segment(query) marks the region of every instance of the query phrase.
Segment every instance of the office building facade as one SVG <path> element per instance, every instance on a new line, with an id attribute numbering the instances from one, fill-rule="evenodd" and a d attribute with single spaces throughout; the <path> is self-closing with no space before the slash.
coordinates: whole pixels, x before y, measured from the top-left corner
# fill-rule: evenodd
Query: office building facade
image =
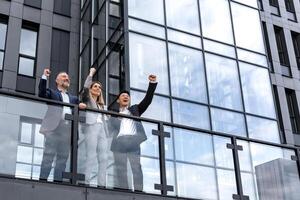
<path id="1" fill-rule="evenodd" d="M 38 200 L 41 195 L 55 191 L 65 199 L 146 199 L 225 199 L 294 199 L 300 194 L 299 167 L 300 154 L 297 134 L 299 119 L 299 71 L 297 66 L 300 27 L 297 21 L 299 1 L 278 1 L 234 0 L 123 0 L 82 0 L 2 1 L 0 2 L 1 22 L 0 58 L 1 68 L 1 135 L 3 143 L 1 161 L 1 173 L 12 179 L 1 179 L 8 198 L 15 196 L 11 191 L 19 185 L 23 192 L 30 185 L 34 185 L 33 189 L 24 193 Z M 95 158 L 93 173 L 94 177 L 89 185 L 85 183 L 86 154 L 84 126 L 89 125 L 81 118 L 94 110 L 79 111 L 77 105 L 55 104 L 44 99 L 35 97 L 38 81 L 46 65 L 53 71 L 48 85 L 55 87 L 55 74 L 63 70 L 70 74 L 72 87 L 69 92 L 80 93 L 91 66 L 98 70 L 94 78 L 101 81 L 105 99 L 109 110 L 118 111 L 116 99 L 120 91 L 125 89 L 131 92 L 132 104 L 140 102 L 146 93 L 149 73 L 157 75 L 158 83 L 152 103 L 142 118 L 131 118 L 136 121 L 142 120 L 148 139 L 141 144 L 141 164 L 143 175 L 143 191 L 136 191 L 129 169 L 128 188 L 115 188 L 114 158 L 111 152 L 107 153 L 108 162 L 105 187 L 97 188 L 97 163 Z M 73 114 L 62 120 L 72 124 L 71 152 L 63 182 L 58 184 L 40 183 L 39 176 L 45 139 L 39 132 L 41 122 L 49 107 L 61 108 L 68 106 L 73 110 Z M 120 119 L 110 111 L 104 114 L 109 118 Z M 48 181 L 53 182 L 53 170 Z M 283 43 L 283 38 L 287 38 L 288 43 Z M 275 192 L 279 187 L 284 190 Z M 289 11 L 281 11 L 286 7 Z"/>

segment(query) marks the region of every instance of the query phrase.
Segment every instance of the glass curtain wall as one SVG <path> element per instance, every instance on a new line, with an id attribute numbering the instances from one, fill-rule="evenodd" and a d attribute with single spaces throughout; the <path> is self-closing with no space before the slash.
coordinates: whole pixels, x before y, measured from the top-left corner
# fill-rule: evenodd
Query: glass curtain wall
<path id="1" fill-rule="evenodd" d="M 147 78 L 149 74 L 156 74 L 159 82 L 153 102 L 144 116 L 165 121 L 197 128 L 225 133 L 273 142 L 280 143 L 279 135 L 267 62 L 258 8 L 256 0 L 239 1 L 221 0 L 187 0 L 183 1 L 175 0 L 128 0 L 129 48 L 129 59 L 130 87 L 133 103 L 139 102 L 144 95 L 148 84 Z"/>

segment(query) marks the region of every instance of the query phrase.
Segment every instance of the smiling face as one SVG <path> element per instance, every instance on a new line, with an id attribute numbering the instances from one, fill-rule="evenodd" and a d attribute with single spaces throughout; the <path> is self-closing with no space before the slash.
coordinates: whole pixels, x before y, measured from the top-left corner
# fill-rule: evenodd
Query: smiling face
<path id="1" fill-rule="evenodd" d="M 118 102 L 120 106 L 121 107 L 125 107 L 129 106 L 130 102 L 130 98 L 129 94 L 126 93 L 122 93 L 119 95 Z"/>
<path id="2" fill-rule="evenodd" d="M 58 74 L 56 78 L 56 83 L 58 87 L 61 87 L 65 89 L 68 89 L 70 85 L 70 80 L 68 74 L 64 72 L 62 72 Z"/>
<path id="3" fill-rule="evenodd" d="M 102 91 L 102 87 L 100 83 L 96 82 L 92 83 L 92 84 L 90 88 L 90 92 L 92 96 L 99 97 L 101 95 Z"/>

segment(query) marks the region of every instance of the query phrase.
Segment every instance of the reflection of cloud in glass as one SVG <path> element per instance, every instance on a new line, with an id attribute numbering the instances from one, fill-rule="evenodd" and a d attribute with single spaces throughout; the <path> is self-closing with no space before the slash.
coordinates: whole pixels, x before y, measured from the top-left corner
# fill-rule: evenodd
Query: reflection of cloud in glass
<path id="1" fill-rule="evenodd" d="M 217 199 L 217 190 L 215 168 L 204 167 L 200 166 L 177 163 L 177 172 L 178 196 L 182 197 L 186 197 L 204 199 Z"/>
<path id="2" fill-rule="evenodd" d="M 205 106 L 200 105 L 177 100 L 173 100 L 173 104 L 172 106 L 174 123 L 176 123 L 194 127 L 206 129 L 210 129 L 208 108 Z"/>
<path id="3" fill-rule="evenodd" d="M 271 89 L 271 85 L 268 70 L 263 68 L 248 64 L 242 63 L 240 61 L 240 69 L 242 85 L 246 112 L 260 115 L 268 117 L 275 118 L 275 111 L 272 92 Z"/>
<path id="4" fill-rule="evenodd" d="M 158 126 L 157 125 L 145 122 L 142 122 L 144 128 L 146 132 L 147 138 L 147 140 L 142 143 L 141 146 L 141 155 L 143 155 L 157 157 L 159 156 L 158 141 L 158 137 L 152 134 L 152 130 L 158 130 Z"/>
<path id="5" fill-rule="evenodd" d="M 233 21 L 236 40 L 237 46 L 238 46 L 255 51 L 262 53 L 265 53 L 264 43 L 263 42 L 262 31 L 260 23 L 259 15 L 258 10 L 253 9 L 240 5 L 236 3 L 231 3 L 233 17 Z"/>
<path id="6" fill-rule="evenodd" d="M 166 50 L 166 46 L 165 42 L 147 37 L 131 33 L 129 37 L 130 45 L 129 44 L 130 54 L 130 83 L 131 87 L 133 87 L 145 90 L 147 89 L 149 80 L 148 79 L 148 75 L 153 74 L 157 75 L 158 85 L 156 91 L 158 93 L 169 94 L 168 81 L 167 59 Z"/>
<path id="7" fill-rule="evenodd" d="M 201 38 L 199 37 L 181 32 L 169 29 L 168 30 L 168 40 L 171 41 L 182 44 L 197 48 L 202 48 L 201 42 Z"/>
<path id="8" fill-rule="evenodd" d="M 204 47 L 206 51 L 214 52 L 215 53 L 228 56 L 229 57 L 236 58 L 235 48 L 231 46 L 227 45 L 212 41 L 205 39 L 204 40 Z"/>
<path id="9" fill-rule="evenodd" d="M 268 67 L 268 64 L 266 56 L 248 51 L 240 49 L 237 49 L 238 59 L 241 60 L 245 61 L 259 65 L 261 65 L 267 67 Z"/>
<path id="10" fill-rule="evenodd" d="M 233 44 L 233 37 L 231 25 L 231 21 L 230 17 L 228 1 L 222 0 L 200 0 L 200 4 L 202 23 L 203 31 L 203 35 L 209 38 L 224 42 L 231 44 Z"/>
<path id="11" fill-rule="evenodd" d="M 164 8 L 163 4 L 163 0 L 129 0 L 128 3 L 128 7 L 129 15 L 132 16 L 143 19 L 161 24 L 164 24 L 164 12 L 163 8 Z"/>
<path id="12" fill-rule="evenodd" d="M 219 167 L 223 167 L 227 168 L 234 169 L 233 159 L 232 150 L 227 148 L 227 144 L 230 144 L 232 139 L 219 136 L 213 136 L 214 146 L 214 151 L 216 162 L 216 166 Z"/>
<path id="13" fill-rule="evenodd" d="M 251 138 L 263 140 L 271 142 L 280 143 L 279 133 L 278 129 L 278 125 L 276 121 L 265 119 L 259 118 L 257 117 L 247 116 L 247 120 L 249 136 Z"/>
<path id="14" fill-rule="evenodd" d="M 249 196 L 249 199 L 254 200 L 258 199 L 257 198 L 256 194 L 257 195 L 254 181 L 253 176 L 253 174 L 249 173 L 241 173 L 242 183 L 243 187 L 243 191 L 245 195 Z"/>
<path id="15" fill-rule="evenodd" d="M 170 122 L 171 119 L 170 114 L 170 102 L 168 98 L 163 97 L 155 95 L 153 98 L 151 105 L 148 108 L 142 116 L 143 117 L 159 120 L 163 121 Z M 145 94 L 145 93 L 134 91 L 132 89 L 131 94 L 131 103 L 132 105 L 140 103 L 140 101 L 144 98 Z"/>
<path id="16" fill-rule="evenodd" d="M 4 50 L 6 37 L 7 25 L 5 24 L 0 23 L 0 49 L 3 50 Z"/>
<path id="17" fill-rule="evenodd" d="M 207 102 L 205 80 L 202 53 L 199 51 L 173 44 L 169 44 L 170 66 L 172 91 L 172 95 L 178 97 L 201 102 Z"/>
<path id="18" fill-rule="evenodd" d="M 175 151 L 176 156 L 176 160 L 189 162 L 193 163 L 210 165 L 214 165 L 213 145 L 212 144 L 212 136 L 208 134 L 196 132 L 180 129 L 174 129 Z"/>
<path id="19" fill-rule="evenodd" d="M 144 185 L 143 191 L 145 191 L 151 193 L 155 193 L 160 194 L 160 191 L 154 189 L 154 184 L 160 183 L 160 171 L 159 160 L 155 159 L 151 159 L 143 157 L 141 157 L 141 161 L 143 176 L 143 187 Z"/>
<path id="20" fill-rule="evenodd" d="M 198 9 L 197 0 L 166 0 L 167 20 L 167 22 L 168 26 L 186 31 L 199 35 L 200 35 L 200 31 L 199 14 Z"/>
<path id="21" fill-rule="evenodd" d="M 159 26 L 144 22 L 140 21 L 135 19 L 129 18 L 129 29 L 146 34 L 165 39 L 165 32 L 164 28 L 163 28 Z"/>
<path id="22" fill-rule="evenodd" d="M 235 175 L 234 171 L 225 170 L 217 169 L 218 185 L 219 194 L 220 200 L 225 200 L 232 199 L 232 194 L 237 194 L 237 188 L 236 184 Z"/>
<path id="23" fill-rule="evenodd" d="M 239 2 L 243 4 L 248 5 L 253 7 L 258 8 L 257 0 L 236 0 L 234 1 Z"/>
<path id="24" fill-rule="evenodd" d="M 211 104 L 227 108 L 238 110 L 242 110 L 242 104 L 237 67 L 236 61 L 218 56 L 210 54 L 205 54 L 205 57 L 207 69 L 207 74 L 208 84 L 210 99 Z"/>

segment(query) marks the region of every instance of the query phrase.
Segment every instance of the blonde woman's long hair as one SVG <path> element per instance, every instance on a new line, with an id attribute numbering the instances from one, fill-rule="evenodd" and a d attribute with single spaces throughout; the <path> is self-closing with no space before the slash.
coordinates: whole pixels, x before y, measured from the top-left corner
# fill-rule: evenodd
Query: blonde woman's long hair
<path id="1" fill-rule="evenodd" d="M 105 104 L 102 91 L 102 86 L 101 82 L 97 81 L 93 81 L 89 89 L 91 89 L 95 84 L 99 84 L 101 88 L 101 91 L 99 96 L 97 97 L 96 104 L 100 106 L 100 108 L 104 109 Z M 90 98 L 92 98 L 91 92 L 89 92 Z"/>

